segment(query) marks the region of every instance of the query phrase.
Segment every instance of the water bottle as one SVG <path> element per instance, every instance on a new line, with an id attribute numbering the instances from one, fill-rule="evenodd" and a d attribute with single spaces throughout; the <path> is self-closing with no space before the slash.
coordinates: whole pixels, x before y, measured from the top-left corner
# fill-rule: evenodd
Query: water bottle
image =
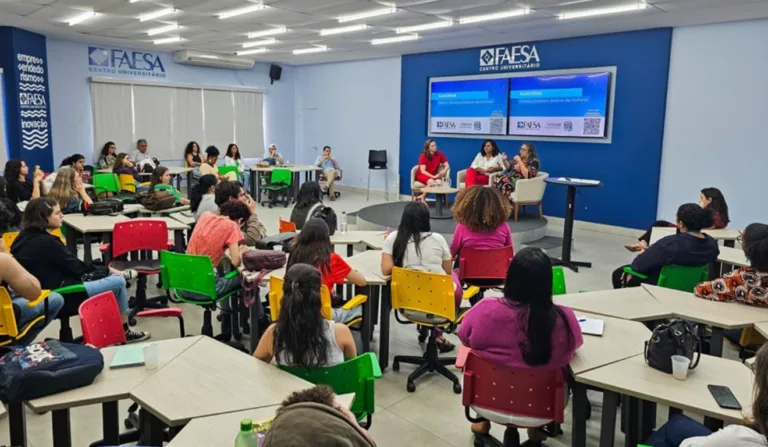
<path id="1" fill-rule="evenodd" d="M 253 423 L 251 419 L 243 419 L 240 424 L 240 430 L 236 438 L 235 443 L 235 447 L 258 447 L 258 439 L 257 435 L 253 430 Z"/>
<path id="2" fill-rule="evenodd" d="M 346 234 L 347 232 L 347 217 L 346 212 L 342 212 L 341 218 L 339 226 L 339 230 L 341 234 Z"/>

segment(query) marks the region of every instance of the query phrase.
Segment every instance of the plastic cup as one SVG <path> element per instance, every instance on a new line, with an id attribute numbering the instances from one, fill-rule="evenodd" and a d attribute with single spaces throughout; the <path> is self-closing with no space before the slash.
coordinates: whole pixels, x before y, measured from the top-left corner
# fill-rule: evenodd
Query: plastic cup
<path id="1" fill-rule="evenodd" d="M 690 363 L 690 359 L 684 356 L 678 355 L 672 355 L 671 358 L 673 374 L 673 377 L 678 380 L 685 380 L 688 372 Z"/>
<path id="2" fill-rule="evenodd" d="M 159 349 L 158 345 L 153 343 L 154 344 L 150 344 L 143 348 L 145 367 L 148 369 L 157 369 L 159 365 Z"/>

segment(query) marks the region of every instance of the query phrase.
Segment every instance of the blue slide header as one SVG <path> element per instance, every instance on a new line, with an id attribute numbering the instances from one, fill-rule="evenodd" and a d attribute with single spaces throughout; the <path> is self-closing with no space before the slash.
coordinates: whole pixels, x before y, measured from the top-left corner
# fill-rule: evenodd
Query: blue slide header
<path id="1" fill-rule="evenodd" d="M 514 99 L 543 98 L 568 98 L 581 97 L 583 93 L 582 88 L 566 88 L 562 89 L 548 89 L 526 90 L 512 90 L 510 97 Z"/>

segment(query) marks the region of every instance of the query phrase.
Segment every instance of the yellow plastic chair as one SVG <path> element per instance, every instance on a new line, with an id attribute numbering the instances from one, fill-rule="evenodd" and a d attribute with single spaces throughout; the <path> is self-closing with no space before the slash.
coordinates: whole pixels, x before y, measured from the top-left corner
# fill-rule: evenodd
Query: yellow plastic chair
<path id="1" fill-rule="evenodd" d="M 0 287 L 0 346 L 5 346 L 11 344 L 24 337 L 32 327 L 47 318 L 47 308 L 45 314 L 38 317 L 26 324 L 23 328 L 19 328 L 10 295 L 5 287 Z M 28 307 L 33 307 L 40 303 L 41 300 L 46 300 L 50 293 L 50 290 L 43 290 L 40 296 L 36 299 L 28 303 Z"/>
<path id="2" fill-rule="evenodd" d="M 15 240 L 18 236 L 20 232 L 7 232 L 2 235 L 4 245 L 5 245 L 7 253 L 10 253 L 11 247 Z M 66 239 L 63 234 L 61 228 L 59 228 L 49 231 L 49 233 L 58 237 L 66 246 Z"/>
<path id="3" fill-rule="evenodd" d="M 118 174 L 119 186 L 121 191 L 124 191 L 132 193 L 136 193 L 136 187 L 137 189 L 135 178 L 130 174 Z"/>
<path id="4" fill-rule="evenodd" d="M 280 309 L 280 305 L 283 295 L 283 289 L 284 281 L 282 278 L 270 277 L 268 299 L 272 321 L 277 321 Z M 333 320 L 333 315 L 331 303 L 331 297 L 330 292 L 326 286 L 322 284 L 321 289 L 321 313 L 324 318 L 328 320 Z M 367 296 L 360 294 L 345 303 L 342 309 L 346 310 L 350 310 L 367 302 Z M 350 327 L 362 322 L 362 317 L 358 317 L 344 324 Z"/>
<path id="5" fill-rule="evenodd" d="M 419 271 L 394 267 L 392 272 L 391 291 L 392 308 L 398 321 L 405 324 L 414 323 L 430 329 L 425 356 L 395 356 L 392 365 L 393 371 L 399 371 L 401 363 L 418 365 L 417 369 L 407 377 L 407 391 L 415 392 L 415 380 L 428 371 L 435 371 L 453 382 L 453 391 L 459 395 L 462 390 L 458 379 L 454 373 L 448 370 L 446 366 L 455 364 L 456 358 L 440 358 L 436 342 L 437 329 L 457 325 L 465 314 L 456 315 L 453 279 L 448 275 Z M 463 299 L 468 299 L 479 292 L 479 287 L 473 286 L 463 292 Z M 408 321 L 403 321 L 399 317 L 403 317 Z"/>

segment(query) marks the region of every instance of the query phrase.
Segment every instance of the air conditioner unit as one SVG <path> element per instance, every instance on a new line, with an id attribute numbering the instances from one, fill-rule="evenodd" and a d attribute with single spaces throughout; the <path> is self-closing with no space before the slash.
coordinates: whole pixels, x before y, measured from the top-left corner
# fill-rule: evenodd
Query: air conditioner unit
<path id="1" fill-rule="evenodd" d="M 183 50 L 173 52 L 173 57 L 175 62 L 180 64 L 195 65 L 222 68 L 247 70 L 253 68 L 255 61 L 251 58 L 226 55 L 206 53 L 197 51 Z"/>

